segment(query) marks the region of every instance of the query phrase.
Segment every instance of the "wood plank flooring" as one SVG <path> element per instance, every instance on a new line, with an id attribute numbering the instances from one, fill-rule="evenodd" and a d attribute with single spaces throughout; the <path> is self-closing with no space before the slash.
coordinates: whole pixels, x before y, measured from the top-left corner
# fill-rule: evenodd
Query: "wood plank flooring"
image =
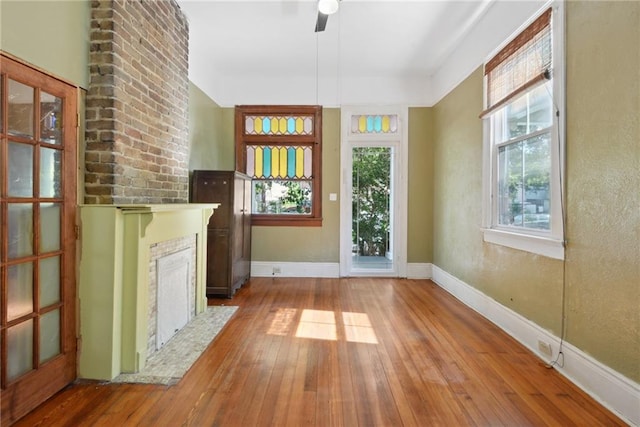
<path id="1" fill-rule="evenodd" d="M 331 279 L 254 278 L 230 300 L 211 300 L 210 304 L 237 305 L 241 308 L 178 385 L 172 386 L 117 384 L 79 381 L 68 387 L 21 420 L 18 426 L 126 426 L 130 425 L 157 426 L 570 426 L 616 426 L 625 424 L 551 368 L 547 370 L 541 361 L 517 342 L 428 280 L 371 279 L 367 278 Z"/>

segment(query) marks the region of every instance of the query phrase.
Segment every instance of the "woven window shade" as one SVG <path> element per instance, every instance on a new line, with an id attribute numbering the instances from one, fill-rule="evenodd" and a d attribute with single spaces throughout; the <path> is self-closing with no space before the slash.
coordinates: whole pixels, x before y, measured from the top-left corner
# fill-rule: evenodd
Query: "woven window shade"
<path id="1" fill-rule="evenodd" d="M 529 88 L 539 82 L 550 78 L 550 72 L 552 64 L 551 9 L 548 9 L 537 19 L 490 60 L 485 65 L 485 73 L 487 84 L 487 109 L 481 113 L 481 117 L 486 116 Z"/>

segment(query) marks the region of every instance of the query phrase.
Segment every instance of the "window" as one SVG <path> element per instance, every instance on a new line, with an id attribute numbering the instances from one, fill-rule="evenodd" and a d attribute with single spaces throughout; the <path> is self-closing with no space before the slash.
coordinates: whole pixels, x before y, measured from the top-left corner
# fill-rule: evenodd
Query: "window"
<path id="1" fill-rule="evenodd" d="M 322 222 L 321 209 L 321 164 L 322 112 L 320 106 L 237 106 L 235 115 L 236 125 L 236 169 L 252 177 L 252 225 L 262 225 L 320 226 Z"/>
<path id="2" fill-rule="evenodd" d="M 562 170 L 563 147 L 561 139 L 564 119 L 560 113 L 563 102 L 563 69 L 560 23 L 558 7 L 547 9 L 485 64 L 485 91 L 486 109 L 482 114 L 485 126 L 485 241 L 504 245 L 560 259 L 564 257 L 563 243 Z"/>

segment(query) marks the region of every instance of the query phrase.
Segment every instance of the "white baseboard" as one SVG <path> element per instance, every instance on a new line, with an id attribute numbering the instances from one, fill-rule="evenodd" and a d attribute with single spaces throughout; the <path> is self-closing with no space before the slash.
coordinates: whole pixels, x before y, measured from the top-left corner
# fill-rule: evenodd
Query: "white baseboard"
<path id="1" fill-rule="evenodd" d="M 330 278 L 335 278 L 339 277 L 339 263 L 294 262 L 287 262 L 269 261 L 265 262 L 251 261 L 251 276 L 256 277 L 307 277 Z"/>
<path id="2" fill-rule="evenodd" d="M 640 426 L 640 385 L 599 362 L 571 344 L 563 342 L 564 363 L 562 368 L 555 366 L 553 367 L 591 396 L 631 425 Z M 560 339 L 544 329 L 443 270 L 433 264 L 432 269 L 432 280 L 442 288 L 498 326 L 545 361 L 555 360 L 558 354 Z M 542 354 L 538 348 L 538 340 L 551 344 L 552 358 Z"/>
<path id="3" fill-rule="evenodd" d="M 432 263 L 407 263 L 407 278 L 412 279 L 431 279 L 432 275 Z"/>

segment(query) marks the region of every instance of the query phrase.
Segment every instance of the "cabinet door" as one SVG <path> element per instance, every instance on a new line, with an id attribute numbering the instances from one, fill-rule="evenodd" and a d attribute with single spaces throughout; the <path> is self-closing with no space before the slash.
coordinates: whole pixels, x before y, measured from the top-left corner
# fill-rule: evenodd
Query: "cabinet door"
<path id="1" fill-rule="evenodd" d="M 229 237 L 229 232 L 225 229 L 208 229 L 207 248 L 207 295 L 229 295 L 230 289 Z"/>

